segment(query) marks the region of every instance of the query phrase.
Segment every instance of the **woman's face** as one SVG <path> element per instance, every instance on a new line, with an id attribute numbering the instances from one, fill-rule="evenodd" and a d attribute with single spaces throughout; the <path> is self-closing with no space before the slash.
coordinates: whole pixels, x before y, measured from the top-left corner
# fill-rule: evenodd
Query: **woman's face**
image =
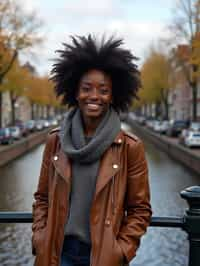
<path id="1" fill-rule="evenodd" d="M 85 119 L 100 119 L 107 111 L 108 110 L 112 100 L 112 82 L 110 77 L 102 71 L 93 69 L 89 71 L 83 75 L 80 81 L 78 91 L 77 97 L 78 105 Z"/>

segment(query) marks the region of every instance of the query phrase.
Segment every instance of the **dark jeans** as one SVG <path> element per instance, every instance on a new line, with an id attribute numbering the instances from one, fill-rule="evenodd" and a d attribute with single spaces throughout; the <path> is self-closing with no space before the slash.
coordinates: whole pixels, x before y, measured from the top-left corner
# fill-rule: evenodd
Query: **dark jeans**
<path id="1" fill-rule="evenodd" d="M 90 264 L 90 256 L 91 246 L 85 243 L 80 241 L 76 238 L 72 236 L 68 236 L 66 237 L 65 237 L 62 251 L 61 258 L 61 266 L 89 266 Z"/>

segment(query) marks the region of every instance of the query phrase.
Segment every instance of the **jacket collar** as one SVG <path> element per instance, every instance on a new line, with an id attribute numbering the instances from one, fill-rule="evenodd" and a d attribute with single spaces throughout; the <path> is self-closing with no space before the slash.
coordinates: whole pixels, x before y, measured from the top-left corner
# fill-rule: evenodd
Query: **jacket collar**
<path id="1" fill-rule="evenodd" d="M 122 143 L 124 140 L 124 135 L 122 130 L 120 130 L 120 131 L 116 137 L 115 138 L 113 142 L 113 143 L 118 144 L 122 144 Z"/>
<path id="2" fill-rule="evenodd" d="M 124 140 L 124 135 L 122 131 L 120 131 L 114 140 L 112 145 L 111 146 L 104 154 L 101 160 L 99 168 L 96 187 L 95 196 L 98 194 L 109 181 L 120 169 L 120 163 L 119 152 L 115 152 L 114 146 L 115 147 L 121 148 L 120 147 Z M 56 170 L 63 179 L 68 183 L 71 177 L 71 163 L 69 157 L 59 148 L 57 152 L 53 155 L 52 160 L 54 166 Z"/>

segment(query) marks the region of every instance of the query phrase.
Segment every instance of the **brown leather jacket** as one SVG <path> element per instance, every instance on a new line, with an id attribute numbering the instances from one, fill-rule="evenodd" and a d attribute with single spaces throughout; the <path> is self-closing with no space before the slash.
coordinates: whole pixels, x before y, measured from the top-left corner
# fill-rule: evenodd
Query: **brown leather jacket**
<path id="1" fill-rule="evenodd" d="M 92 248 L 91 253 L 91 266 L 119 266 L 129 262 L 135 255 L 141 238 L 150 222 L 151 212 L 147 165 L 142 142 L 135 136 L 121 131 L 116 138 L 110 148 L 106 151 L 101 160 L 94 198 L 91 210 L 90 223 Z M 43 158 L 37 191 L 34 195 L 35 199 L 33 206 L 33 235 L 32 239 L 33 253 L 36 254 L 35 266 L 59 266 L 64 236 L 64 228 L 69 208 L 69 199 L 71 183 L 71 167 L 70 160 L 60 148 L 58 129 L 52 131 L 48 136 Z"/>

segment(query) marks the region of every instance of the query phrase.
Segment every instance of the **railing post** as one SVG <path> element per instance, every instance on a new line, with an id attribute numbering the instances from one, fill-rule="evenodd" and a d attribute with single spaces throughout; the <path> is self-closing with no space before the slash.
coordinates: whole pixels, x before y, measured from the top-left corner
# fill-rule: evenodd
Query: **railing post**
<path id="1" fill-rule="evenodd" d="M 189 206 L 189 209 L 187 209 L 184 218 L 184 229 L 188 234 L 190 248 L 189 246 L 189 266 L 199 266 L 200 264 L 200 186 L 194 186 L 188 188 L 184 190 L 180 193 L 182 198 L 183 198 L 188 201 L 187 202 Z"/>

